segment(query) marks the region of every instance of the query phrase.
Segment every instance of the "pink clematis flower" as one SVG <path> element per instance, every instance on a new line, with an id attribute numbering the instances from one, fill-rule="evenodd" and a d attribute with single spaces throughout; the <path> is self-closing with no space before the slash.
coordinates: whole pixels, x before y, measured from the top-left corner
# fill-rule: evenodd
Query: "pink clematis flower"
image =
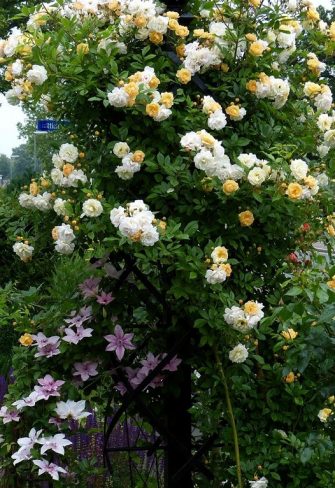
<path id="1" fill-rule="evenodd" d="M 33 391 L 28 396 L 14 402 L 15 403 L 11 404 L 17 408 L 17 410 L 21 410 L 26 407 L 34 407 L 37 402 L 43 399 L 43 396 L 39 393 L 37 391 Z"/>
<path id="2" fill-rule="evenodd" d="M 142 372 L 146 375 L 148 375 L 150 371 L 154 370 L 158 364 L 159 364 L 160 360 L 159 356 L 154 356 L 150 351 L 147 355 L 146 359 L 142 360 L 141 362 L 142 366 L 141 371 Z"/>
<path id="3" fill-rule="evenodd" d="M 77 344 L 82 340 L 85 338 L 91 337 L 92 335 L 93 329 L 91 328 L 85 328 L 81 326 L 77 326 L 75 332 L 74 330 L 70 328 L 66 328 L 65 331 L 66 335 L 61 338 L 68 343 Z"/>
<path id="4" fill-rule="evenodd" d="M 170 361 L 163 369 L 163 371 L 166 371 L 173 372 L 177 371 L 179 365 L 181 364 L 182 360 L 175 355 Z M 167 354 L 162 354 L 163 359 L 166 355 Z"/>
<path id="5" fill-rule="evenodd" d="M 91 278 L 86 279 L 83 283 L 79 285 L 79 288 L 84 298 L 95 298 L 97 294 L 98 296 L 99 290 L 99 284 L 101 280 L 101 278 L 93 277 L 89 277 Z"/>
<path id="6" fill-rule="evenodd" d="M 4 406 L 0 408 L 0 418 L 2 418 L 4 425 L 13 421 L 18 422 L 20 421 L 20 417 L 17 411 L 18 410 L 12 409 L 14 410 L 9 410 L 8 407 Z"/>
<path id="7" fill-rule="evenodd" d="M 116 299 L 112 295 L 112 293 L 106 293 L 103 291 L 102 290 L 101 294 L 96 297 L 97 299 L 97 303 L 101 304 L 102 305 L 107 305 Z"/>
<path id="8" fill-rule="evenodd" d="M 36 335 L 31 335 L 35 343 L 34 345 L 37 345 L 38 351 L 35 355 L 35 357 L 42 357 L 44 356 L 48 358 L 60 354 L 59 346 L 60 344 L 60 337 L 58 336 L 46 337 L 43 333 L 39 333 Z"/>
<path id="9" fill-rule="evenodd" d="M 34 390 L 40 395 L 42 399 L 47 400 L 52 396 L 60 396 L 59 390 L 60 388 L 65 382 L 60 380 L 54 380 L 54 379 L 51 375 L 47 375 L 43 378 L 41 378 L 36 381 L 40 384 L 36 386 L 35 386 Z"/>
<path id="10" fill-rule="evenodd" d="M 104 337 L 109 343 L 107 347 L 106 346 L 106 351 L 115 351 L 117 357 L 120 361 L 123 357 L 126 349 L 133 350 L 137 347 L 131 343 L 134 335 L 133 333 L 124 333 L 122 328 L 120 325 L 116 325 L 114 331 L 114 335 L 108 335 Z"/>
<path id="11" fill-rule="evenodd" d="M 49 463 L 47 460 L 43 459 L 39 460 L 33 460 L 34 464 L 39 467 L 38 475 L 40 476 L 46 473 L 50 475 L 52 479 L 58 481 L 59 479 L 59 475 L 60 473 L 65 474 L 67 474 L 67 471 L 59 466 L 53 463 Z"/>
<path id="12" fill-rule="evenodd" d="M 82 307 L 77 314 L 76 311 L 72 311 L 69 318 L 64 320 L 70 327 L 75 326 L 79 326 L 83 324 L 84 322 L 89 321 L 92 319 L 92 307 L 88 306 L 90 307 Z"/>
<path id="13" fill-rule="evenodd" d="M 98 363 L 96 362 L 87 361 L 82 363 L 78 363 L 78 362 L 74 363 L 75 372 L 72 374 L 75 376 L 80 376 L 81 381 L 86 381 L 91 377 L 98 375 L 98 373 L 97 369 Z"/>

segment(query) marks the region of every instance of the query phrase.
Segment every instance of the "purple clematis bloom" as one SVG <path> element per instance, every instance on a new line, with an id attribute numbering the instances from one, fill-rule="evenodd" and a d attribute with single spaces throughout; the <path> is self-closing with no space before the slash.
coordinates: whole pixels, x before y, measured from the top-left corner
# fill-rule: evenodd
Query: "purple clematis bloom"
<path id="1" fill-rule="evenodd" d="M 163 371 L 166 371 L 173 372 L 177 371 L 179 365 L 181 364 L 182 360 L 175 355 L 170 361 L 163 369 Z M 166 357 L 166 353 L 162 355 L 163 358 Z"/>
<path id="2" fill-rule="evenodd" d="M 65 331 L 66 335 L 61 339 L 66 342 L 74 344 L 78 344 L 82 339 L 87 338 L 92 336 L 93 329 L 91 328 L 85 328 L 81 326 L 77 326 L 75 332 L 74 330 L 70 328 L 66 328 Z"/>
<path id="3" fill-rule="evenodd" d="M 116 299 L 112 295 L 112 293 L 106 293 L 103 291 L 102 290 L 101 294 L 96 297 L 97 299 L 97 303 L 101 304 L 102 305 L 107 305 Z"/>
<path id="4" fill-rule="evenodd" d="M 43 378 L 41 378 L 37 380 L 37 381 L 39 385 L 35 386 L 34 389 L 44 400 L 48 400 L 51 396 L 55 396 L 59 397 L 60 395 L 59 391 L 60 387 L 66 382 L 59 380 L 54 380 L 54 379 L 51 375 L 47 375 Z"/>
<path id="5" fill-rule="evenodd" d="M 89 321 L 92 319 L 92 307 L 83 307 L 77 314 L 76 311 L 72 311 L 69 318 L 64 320 L 70 327 L 75 326 L 81 326 L 84 322 Z"/>
<path id="6" fill-rule="evenodd" d="M 101 278 L 95 277 L 91 277 L 87 279 L 84 282 L 78 286 L 84 298 L 95 298 L 96 296 L 99 292 L 99 284 L 101 280 Z"/>
<path id="7" fill-rule="evenodd" d="M 98 362 L 86 361 L 82 363 L 75 362 L 77 363 L 74 363 L 75 372 L 72 374 L 75 376 L 79 376 L 82 381 L 87 381 L 90 377 L 98 375 L 98 371 L 97 370 Z"/>
<path id="8" fill-rule="evenodd" d="M 150 371 L 154 370 L 159 363 L 160 362 L 159 355 L 158 356 L 154 356 L 150 351 L 145 359 L 141 361 L 142 366 L 141 371 L 146 375 L 148 375 Z"/>
<path id="9" fill-rule="evenodd" d="M 35 355 L 35 357 L 42 357 L 44 356 L 48 358 L 60 354 L 59 346 L 60 344 L 60 337 L 58 336 L 46 337 L 43 333 L 39 333 L 36 335 L 31 335 L 34 341 L 38 348 L 38 352 Z"/>
<path id="10" fill-rule="evenodd" d="M 131 343 L 134 335 L 133 333 L 124 333 L 122 328 L 120 325 L 116 325 L 114 331 L 114 335 L 108 335 L 104 337 L 109 343 L 107 347 L 106 346 L 106 351 L 115 351 L 117 357 L 120 362 L 124 355 L 126 349 L 133 350 L 137 347 Z"/>

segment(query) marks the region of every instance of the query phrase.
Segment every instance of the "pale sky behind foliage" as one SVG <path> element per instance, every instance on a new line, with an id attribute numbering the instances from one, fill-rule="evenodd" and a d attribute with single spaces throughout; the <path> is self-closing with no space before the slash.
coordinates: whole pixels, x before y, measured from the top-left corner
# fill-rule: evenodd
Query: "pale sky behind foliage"
<path id="1" fill-rule="evenodd" d="M 12 106 L 8 104 L 4 96 L 0 94 L 0 154 L 6 154 L 7 156 L 11 156 L 12 150 L 15 147 L 23 143 L 25 141 L 21 139 L 20 140 L 17 128 L 17 123 L 24 121 L 24 115 L 19 106 Z M 323 6 L 326 8 L 331 8 L 331 0 L 317 0 L 314 4 Z"/>

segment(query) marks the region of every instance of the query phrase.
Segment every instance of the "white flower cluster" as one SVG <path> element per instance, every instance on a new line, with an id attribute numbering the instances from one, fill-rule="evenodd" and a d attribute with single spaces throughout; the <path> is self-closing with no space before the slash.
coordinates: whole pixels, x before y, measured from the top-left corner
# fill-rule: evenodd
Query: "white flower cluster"
<path id="1" fill-rule="evenodd" d="M 154 68 L 148 66 L 141 72 L 137 72 L 129 77 L 127 83 L 119 87 L 115 87 L 112 91 L 107 93 L 107 97 L 110 105 L 118 108 L 135 106 L 137 95 L 150 95 L 150 103 L 147 104 L 146 109 L 146 113 L 156 121 L 161 122 L 165 120 L 171 116 L 172 112 L 170 109 L 173 104 L 173 95 L 165 93 L 162 94 L 156 90 L 160 82 L 155 73 Z"/>
<path id="2" fill-rule="evenodd" d="M 87 177 L 81 169 L 75 169 L 74 163 L 78 160 L 79 155 L 77 147 L 72 144 L 63 144 L 60 148 L 59 153 L 53 155 L 52 160 L 54 167 L 51 171 L 50 175 L 52 180 L 55 185 L 63 187 L 77 187 L 80 181 L 84 185 L 87 181 Z"/>
<path id="3" fill-rule="evenodd" d="M 241 167 L 235 164 L 231 164 L 229 157 L 225 153 L 222 143 L 217 140 L 205 130 L 202 130 L 197 132 L 190 132 L 184 135 L 181 139 L 181 146 L 188 151 L 196 152 L 193 160 L 196 168 L 205 172 L 207 176 L 211 177 L 216 176 L 222 181 L 226 181 L 228 179 L 237 180 L 242 178 L 244 172 Z"/>
<path id="4" fill-rule="evenodd" d="M 300 183 L 302 187 L 302 193 L 300 197 L 302 199 L 309 199 L 316 195 L 319 191 L 319 187 L 318 180 L 312 176 L 308 174 L 309 168 L 307 164 L 304 160 L 300 159 L 295 159 L 290 161 L 290 169 L 293 176 Z"/>
<path id="5" fill-rule="evenodd" d="M 287 101 L 290 91 L 290 86 L 288 80 L 284 80 L 273 76 L 268 76 L 264 73 L 261 73 L 258 80 L 250 80 L 247 84 L 247 89 L 257 97 L 257 98 L 262 99 L 266 98 L 272 101 L 274 107 L 278 109 L 283 107 Z"/>
<path id="6" fill-rule="evenodd" d="M 203 99 L 203 111 L 208 117 L 208 125 L 210 129 L 215 130 L 221 130 L 226 126 L 227 122 L 226 116 L 223 112 L 221 105 L 217 102 L 210 96 L 205 96 Z"/>
<path id="7" fill-rule="evenodd" d="M 277 58 L 279 63 L 282 64 L 286 63 L 291 55 L 296 51 L 296 38 L 301 34 L 303 29 L 301 24 L 299 21 L 288 18 L 286 18 L 276 31 L 270 29 L 267 34 L 267 38 L 270 45 L 282 49 Z"/>
<path id="8" fill-rule="evenodd" d="M 190 43 L 185 46 L 185 57 L 183 65 L 193 75 L 199 72 L 220 64 L 221 62 L 221 54 L 220 49 L 216 46 L 210 47 L 212 48 L 202 46 L 198 41 L 193 41 L 195 42 Z"/>
<path id="9" fill-rule="evenodd" d="M 271 177 L 276 176 L 275 172 L 272 175 L 272 170 L 267 161 L 258 159 L 256 155 L 252 153 L 241 153 L 237 158 L 242 167 L 246 170 L 249 170 L 247 177 L 248 182 L 253 186 L 259 186 Z"/>
<path id="10" fill-rule="evenodd" d="M 229 353 L 229 360 L 235 363 L 243 363 L 247 359 L 249 354 L 247 348 L 242 344 L 240 343 L 234 347 Z"/>
<path id="11" fill-rule="evenodd" d="M 315 108 L 323 112 L 327 112 L 331 109 L 333 101 L 332 94 L 330 89 L 328 85 L 322 84 L 321 85 L 313 82 L 308 81 L 304 85 L 304 95 L 313 101 Z"/>
<path id="12" fill-rule="evenodd" d="M 132 178 L 135 173 L 140 171 L 145 155 L 142 151 L 131 152 L 128 144 L 124 142 L 119 142 L 114 145 L 113 151 L 114 155 L 120 159 L 122 164 L 116 167 L 115 172 L 120 178 L 124 180 L 128 180 Z"/>
<path id="13" fill-rule="evenodd" d="M 17 242 L 13 245 L 13 249 L 14 253 L 18 255 L 23 262 L 28 262 L 32 259 L 32 255 L 34 250 L 34 247 L 29 245 L 28 243 L 22 242 Z"/>
<path id="14" fill-rule="evenodd" d="M 227 263 L 228 257 L 228 250 L 223 246 L 218 246 L 212 251 L 211 255 L 212 263 L 211 268 L 206 271 L 205 278 L 209 284 L 217 284 L 226 281 L 227 277 L 231 275 L 232 271 L 231 267 L 229 263 Z"/>
<path id="15" fill-rule="evenodd" d="M 127 204 L 126 208 L 120 206 L 112 210 L 110 214 L 110 218 L 113 225 L 119 229 L 120 233 L 135 242 L 139 242 L 145 246 L 153 246 L 159 239 L 159 234 L 156 227 L 153 224 L 155 218 L 154 214 L 150 211 L 148 206 L 141 200 L 135 200 L 134 202 Z"/>
<path id="16" fill-rule="evenodd" d="M 228 325 L 229 325 L 234 329 L 244 334 L 248 332 L 255 327 L 264 316 L 264 312 L 262 310 L 264 307 L 264 305 L 256 301 L 250 301 L 245 303 L 242 307 L 234 306 L 230 308 L 225 308 L 224 319 Z"/>
<path id="17" fill-rule="evenodd" d="M 74 232 L 69 224 L 64 224 L 64 222 L 61 226 L 57 226 L 53 228 L 52 232 L 52 236 L 55 241 L 55 250 L 61 254 L 67 255 L 71 254 L 74 250 L 75 246 L 74 242 L 75 238 Z"/>
<path id="18" fill-rule="evenodd" d="M 335 131 L 332 127 L 335 120 L 335 113 L 333 110 L 332 115 L 330 115 L 323 113 L 319 115 L 317 121 L 317 125 L 320 130 L 323 134 L 323 140 L 321 144 L 317 148 L 319 154 L 322 158 L 326 156 L 331 148 L 335 147 Z"/>
<path id="19" fill-rule="evenodd" d="M 30 193 L 23 192 L 19 196 L 19 202 L 22 207 L 28 209 L 36 209 L 44 212 L 52 208 L 52 197 L 49 192 L 45 192 L 41 194 L 34 195 Z"/>
<path id="20" fill-rule="evenodd" d="M 264 477 L 261 478 L 255 481 L 249 481 L 250 487 L 251 488 L 267 488 L 268 486 L 268 480 Z"/>

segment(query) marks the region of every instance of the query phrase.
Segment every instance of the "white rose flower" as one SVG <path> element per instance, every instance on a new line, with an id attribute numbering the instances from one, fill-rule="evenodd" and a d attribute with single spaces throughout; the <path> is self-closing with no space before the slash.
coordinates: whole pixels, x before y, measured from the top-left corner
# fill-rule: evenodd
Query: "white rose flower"
<path id="1" fill-rule="evenodd" d="M 195 167 L 198 169 L 206 171 L 208 170 L 208 166 L 212 164 L 215 164 L 216 160 L 210 151 L 206 149 L 202 149 L 200 152 L 195 155 L 194 160 Z"/>
<path id="2" fill-rule="evenodd" d="M 52 208 L 51 199 L 51 194 L 47 192 L 45 192 L 41 195 L 37 195 L 34 200 L 34 204 L 37 209 L 41 211 L 46 211 Z"/>
<path id="3" fill-rule="evenodd" d="M 327 187 L 329 183 L 329 179 L 327 175 L 324 173 L 320 173 L 316 178 L 317 181 L 320 188 L 325 188 Z"/>
<path id="4" fill-rule="evenodd" d="M 268 480 L 264 477 L 263 477 L 256 481 L 249 481 L 250 487 L 251 488 L 267 488 L 268 486 Z"/>
<path id="5" fill-rule="evenodd" d="M 210 33 L 220 37 L 224 35 L 226 32 L 227 28 L 225 23 L 221 22 L 211 22 L 211 23 L 209 27 L 209 31 Z"/>
<path id="6" fill-rule="evenodd" d="M 251 153 L 242 153 L 237 158 L 241 164 L 251 169 L 258 161 L 257 157 L 255 154 Z"/>
<path id="7" fill-rule="evenodd" d="M 72 253 L 74 251 L 75 247 L 74 243 L 70 243 L 63 241 L 57 240 L 55 243 L 55 250 L 61 254 L 68 255 Z"/>
<path id="8" fill-rule="evenodd" d="M 87 199 L 83 204 L 82 209 L 83 213 L 82 213 L 81 217 L 85 216 L 90 217 L 97 217 L 101 215 L 103 211 L 103 207 L 100 201 L 95 199 Z"/>
<path id="9" fill-rule="evenodd" d="M 149 208 L 144 202 L 143 200 L 135 200 L 135 201 L 128 204 L 127 206 L 128 212 L 132 215 L 133 215 L 139 212 L 147 211 Z"/>
<path id="10" fill-rule="evenodd" d="M 225 271 L 219 268 L 213 270 L 211 269 L 207 270 L 205 276 L 206 279 L 209 284 L 215 284 L 224 282 L 226 280 L 227 276 Z"/>
<path id="11" fill-rule="evenodd" d="M 330 130 L 331 128 L 331 126 L 334 120 L 335 119 L 327 114 L 320 114 L 317 121 L 317 124 L 320 130 L 324 132 Z"/>
<path id="12" fill-rule="evenodd" d="M 192 131 L 186 134 L 182 137 L 180 142 L 182 147 L 193 151 L 194 150 L 198 150 L 201 148 L 202 144 L 201 138 L 197 133 Z"/>
<path id="13" fill-rule="evenodd" d="M 60 198 L 57 198 L 54 203 L 54 204 L 53 208 L 57 215 L 61 216 L 65 216 L 67 213 L 65 206 L 66 202 L 66 201 Z"/>
<path id="14" fill-rule="evenodd" d="M 298 7 L 297 0 L 288 0 L 287 5 L 287 9 L 291 12 L 293 12 L 297 10 L 297 5 Z"/>
<path id="15" fill-rule="evenodd" d="M 327 145 L 323 145 L 325 144 L 317 146 L 317 150 L 321 158 L 324 158 L 328 153 L 330 149 L 331 148 Z"/>
<path id="16" fill-rule="evenodd" d="M 18 255 L 23 262 L 27 262 L 31 260 L 34 249 L 34 247 L 29 245 L 22 242 L 17 242 L 13 245 L 13 249 L 14 253 Z"/>
<path id="17" fill-rule="evenodd" d="M 71 243 L 75 238 L 75 236 L 71 226 L 68 224 L 64 224 L 64 222 L 61 226 L 57 226 L 56 228 L 58 236 L 57 237 L 57 241 L 61 241 L 67 243 Z"/>
<path id="18" fill-rule="evenodd" d="M 225 115 L 222 110 L 217 110 L 209 116 L 208 121 L 208 125 L 210 129 L 215 130 L 219 130 L 223 129 L 226 125 L 227 123 L 227 119 Z"/>
<path id="19" fill-rule="evenodd" d="M 127 106 L 129 100 L 129 96 L 123 88 L 119 88 L 117 87 L 107 94 L 107 95 L 110 105 L 111 105 L 115 107 L 123 107 Z"/>
<path id="20" fill-rule="evenodd" d="M 245 318 L 245 316 L 244 312 L 240 307 L 236 306 L 232 306 L 231 308 L 227 308 L 225 309 L 224 318 L 228 325 L 232 325 L 237 321 Z"/>
<path id="21" fill-rule="evenodd" d="M 55 168 L 51 170 L 50 175 L 52 180 L 55 185 L 59 186 L 63 186 L 64 180 L 65 179 L 63 173 L 60 169 L 56 168 Z"/>
<path id="22" fill-rule="evenodd" d="M 62 144 L 59 151 L 59 157 L 63 160 L 69 163 L 73 163 L 78 159 L 78 155 L 79 155 L 77 147 L 72 144 Z"/>
<path id="23" fill-rule="evenodd" d="M 34 208 L 34 196 L 30 194 L 25 193 L 21 193 L 19 196 L 18 201 L 19 199 L 19 203 L 23 208 L 30 209 Z"/>
<path id="24" fill-rule="evenodd" d="M 119 226 L 119 229 L 121 233 L 127 237 L 131 238 L 134 235 L 141 231 L 141 226 L 139 222 L 136 218 L 137 217 L 129 217 L 121 219 Z"/>
<path id="25" fill-rule="evenodd" d="M 296 160 L 291 160 L 290 169 L 293 176 L 298 180 L 304 179 L 307 175 L 309 168 L 306 162 L 300 159 L 294 159 Z"/>
<path id="26" fill-rule="evenodd" d="M 60 154 L 53 154 L 52 158 L 52 162 L 55 168 L 60 169 L 63 167 L 64 163 L 64 162 L 60 156 L 58 155 Z"/>
<path id="27" fill-rule="evenodd" d="M 334 130 L 329 130 L 325 132 L 324 136 L 324 140 L 329 147 L 334 147 L 335 145 L 335 130 L 333 129 Z"/>
<path id="28" fill-rule="evenodd" d="M 211 254 L 211 257 L 214 263 L 217 264 L 224 263 L 227 261 L 228 257 L 228 251 L 225 247 L 221 246 L 216 246 L 218 247 L 215 247 Z"/>
<path id="29" fill-rule="evenodd" d="M 9 104 L 14 106 L 19 104 L 20 102 L 19 96 L 20 96 L 22 92 L 22 88 L 20 87 L 15 87 L 9 90 L 5 93 L 5 97 L 7 101 Z"/>
<path id="30" fill-rule="evenodd" d="M 143 245 L 148 246 L 153 246 L 159 239 L 159 234 L 156 228 L 152 225 L 147 225 L 142 228 L 142 233 L 140 241 Z"/>
<path id="31" fill-rule="evenodd" d="M 20 76 L 22 72 L 23 68 L 23 64 L 21 60 L 19 59 L 12 64 L 12 72 L 15 77 Z"/>
<path id="32" fill-rule="evenodd" d="M 266 173 L 263 168 L 257 167 L 255 167 L 250 171 L 247 178 L 250 184 L 254 186 L 260 186 L 266 179 Z"/>
<path id="33" fill-rule="evenodd" d="M 246 347 L 242 344 L 240 343 L 232 349 L 229 353 L 229 360 L 235 363 L 242 363 L 247 359 L 248 355 L 248 351 Z"/>
<path id="34" fill-rule="evenodd" d="M 41 85 L 46 81 L 48 77 L 47 72 L 44 66 L 37 65 L 33 65 L 32 69 L 30 69 L 27 73 L 27 79 L 32 83 L 36 85 Z"/>
<path id="35" fill-rule="evenodd" d="M 171 116 L 172 112 L 171 110 L 163 106 L 160 106 L 158 114 L 154 117 L 152 118 L 157 122 L 161 122 L 165 120 Z"/>
<path id="36" fill-rule="evenodd" d="M 125 209 L 121 206 L 117 207 L 119 208 L 114 208 L 110 213 L 110 218 L 111 222 L 115 227 L 119 227 L 120 223 L 123 218 L 126 218 Z"/>
<path id="37" fill-rule="evenodd" d="M 161 16 L 157 16 L 150 19 L 147 25 L 147 29 L 151 31 L 156 32 L 163 34 L 167 32 L 169 20 L 168 17 Z"/>
<path id="38" fill-rule="evenodd" d="M 113 154 L 119 158 L 122 158 L 128 154 L 129 154 L 130 150 L 130 148 L 128 144 L 124 142 L 120 142 L 116 143 L 113 149 Z"/>

